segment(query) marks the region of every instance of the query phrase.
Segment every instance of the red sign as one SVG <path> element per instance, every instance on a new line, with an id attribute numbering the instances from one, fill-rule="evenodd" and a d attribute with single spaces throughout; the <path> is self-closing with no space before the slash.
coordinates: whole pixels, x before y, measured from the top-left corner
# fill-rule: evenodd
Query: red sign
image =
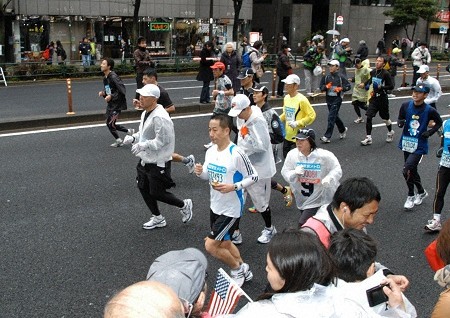
<path id="1" fill-rule="evenodd" d="M 439 11 L 436 15 L 437 18 L 442 22 L 449 22 L 450 20 L 450 16 L 449 11 Z"/>
<path id="2" fill-rule="evenodd" d="M 343 23 L 343 16 L 338 16 L 336 19 L 336 24 L 338 25 L 342 25 Z"/>

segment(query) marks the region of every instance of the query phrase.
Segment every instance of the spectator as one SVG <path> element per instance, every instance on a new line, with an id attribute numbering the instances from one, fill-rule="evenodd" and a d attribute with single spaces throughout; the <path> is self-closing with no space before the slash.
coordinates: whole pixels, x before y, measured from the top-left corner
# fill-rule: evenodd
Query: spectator
<path id="1" fill-rule="evenodd" d="M 429 76 L 429 69 L 428 65 L 421 65 L 417 71 L 419 77 L 417 80 L 416 85 L 423 85 L 428 86 L 430 90 L 424 102 L 429 105 L 435 109 L 437 109 L 436 103 L 437 103 L 439 99 L 442 95 L 442 91 L 440 83 L 436 78 Z"/>
<path id="2" fill-rule="evenodd" d="M 351 303 L 343 303 L 332 283 L 335 278 L 335 271 L 331 260 L 323 246 L 315 236 L 309 233 L 291 229 L 277 234 L 269 244 L 266 269 L 267 277 L 270 287 L 269 291 L 259 296 L 255 302 L 249 303 L 236 313 L 235 317 L 340 317 L 360 317 L 355 305 Z"/>
<path id="3" fill-rule="evenodd" d="M 90 59 L 90 63 L 91 65 L 95 65 L 96 59 L 96 47 L 95 38 L 91 38 L 89 42 L 90 48 L 90 55 L 91 55 Z"/>
<path id="4" fill-rule="evenodd" d="M 376 51 L 376 55 L 379 56 L 383 55 L 385 52 L 385 43 L 384 38 L 382 38 L 378 41 Z"/>
<path id="5" fill-rule="evenodd" d="M 66 52 L 64 49 L 62 44 L 60 40 L 57 40 L 56 43 L 56 51 L 58 63 L 60 65 L 64 64 L 65 59 L 66 61 L 67 56 Z"/>
<path id="6" fill-rule="evenodd" d="M 340 74 L 346 78 L 347 78 L 346 67 L 346 61 L 348 60 L 352 53 L 352 49 L 349 45 L 350 41 L 348 38 L 344 38 L 339 41 L 339 44 L 335 45 L 333 59 L 338 60 L 340 65 L 339 66 L 339 74 Z"/>
<path id="7" fill-rule="evenodd" d="M 401 44 L 402 59 L 405 59 L 408 55 L 409 51 L 408 53 L 408 49 L 409 47 L 408 42 L 406 38 L 403 38 Z"/>
<path id="8" fill-rule="evenodd" d="M 200 64 L 199 71 L 196 78 L 197 81 L 202 81 L 203 84 L 200 96 L 200 104 L 210 104 L 210 89 L 209 91 L 210 82 L 214 80 L 213 73 L 211 67 L 214 63 L 215 59 L 214 60 L 213 42 L 207 41 L 204 46 L 200 53 Z"/>
<path id="9" fill-rule="evenodd" d="M 396 96 L 392 94 L 392 91 L 395 87 L 395 80 L 397 73 L 397 67 L 402 66 L 404 65 L 404 61 L 399 59 L 398 55 L 401 51 L 401 49 L 397 47 L 392 50 L 392 53 L 388 59 L 386 66 L 387 65 L 388 65 L 387 69 L 391 77 L 391 80 L 393 85 L 393 89 L 390 91 L 388 91 L 388 97 L 393 98 L 391 97 L 395 97 Z"/>
<path id="10" fill-rule="evenodd" d="M 293 73 L 289 58 L 288 53 L 291 49 L 289 48 L 287 44 L 283 44 L 281 48 L 281 50 L 278 54 L 278 59 L 276 67 L 276 70 L 279 80 L 277 88 L 277 97 L 284 97 L 284 82 L 281 80 L 284 80 L 288 75 Z"/>
<path id="11" fill-rule="evenodd" d="M 358 49 L 356 53 L 356 58 L 362 59 L 360 60 L 363 61 L 367 59 L 369 53 L 368 48 L 365 41 L 363 40 L 362 39 L 359 43 L 359 45 Z"/>
<path id="12" fill-rule="evenodd" d="M 319 44 L 319 45 L 310 48 L 304 56 L 304 60 L 303 64 L 305 77 L 305 86 L 307 94 L 312 94 L 318 90 L 319 90 L 319 82 L 322 75 L 322 71 L 318 72 L 315 70 L 317 67 L 322 68 L 320 67 L 323 57 L 324 59 L 324 49 L 323 45 Z"/>
<path id="13" fill-rule="evenodd" d="M 151 58 L 149 51 L 147 49 L 147 45 L 145 37 L 140 36 L 137 41 L 137 48 L 133 54 L 135 66 L 136 74 L 136 79 L 137 89 L 143 88 L 143 79 L 144 71 L 148 68 L 154 68 L 155 65 Z M 136 91 L 135 99 L 139 99 L 140 94 Z"/>
<path id="14" fill-rule="evenodd" d="M 157 282 L 142 281 L 134 284 L 124 289 L 112 298 L 109 301 L 105 307 L 103 318 L 114 318 L 118 317 L 123 318 L 185 318 L 182 304 L 173 290 L 167 286 Z"/>
<path id="15" fill-rule="evenodd" d="M 426 43 L 422 42 L 421 42 L 414 50 L 411 55 L 411 57 L 413 61 L 413 77 L 412 81 L 411 86 L 415 86 L 420 75 L 416 72 L 419 70 L 420 66 L 429 64 L 431 61 L 431 55 L 429 52 L 428 48 L 426 47 Z"/>
<path id="16" fill-rule="evenodd" d="M 196 248 L 187 248 L 182 250 L 171 251 L 156 258 L 150 267 L 147 276 L 147 280 L 161 283 L 167 285 L 175 292 L 182 302 L 184 309 L 184 313 L 190 317 L 201 317 L 206 295 L 207 284 L 206 283 L 208 262 L 204 254 Z"/>
<path id="17" fill-rule="evenodd" d="M 86 67 L 90 65 L 90 56 L 91 58 L 90 51 L 91 47 L 90 46 L 89 41 L 87 37 L 83 37 L 82 41 L 79 45 L 79 53 L 81 54 L 82 60 L 82 64 L 85 68 Z"/>
<path id="18" fill-rule="evenodd" d="M 431 318 L 445 318 L 450 316 L 450 220 L 447 220 L 443 225 L 442 229 L 437 239 L 437 247 L 436 245 L 437 252 L 440 257 L 444 262 L 446 266 L 435 273 L 434 279 L 438 284 L 447 289 L 441 293 L 432 313 Z"/>
<path id="19" fill-rule="evenodd" d="M 330 255 L 337 270 L 337 275 L 339 279 L 337 286 L 344 294 L 346 298 L 351 300 L 363 307 L 367 313 L 371 312 L 380 316 L 404 318 L 409 317 L 418 317 L 415 308 L 403 294 L 399 286 L 391 279 L 386 278 L 382 270 L 375 271 L 375 262 L 377 254 L 377 249 L 376 242 L 362 230 L 350 229 L 345 229 L 332 235 L 329 251 Z M 382 287 L 382 291 L 387 297 L 388 300 L 373 306 L 375 304 L 368 301 L 368 295 L 366 291 L 372 288 L 385 284 L 389 286 Z"/>
<path id="20" fill-rule="evenodd" d="M 225 44 L 225 52 L 221 56 L 220 60 L 225 66 L 225 74 L 232 82 L 234 94 L 239 91 L 241 85 L 240 81 L 237 77 L 239 73 L 239 70 L 241 66 L 241 60 L 236 51 L 233 42 L 229 42 Z"/>
<path id="21" fill-rule="evenodd" d="M 397 35 L 396 37 L 392 42 L 392 50 L 396 48 L 400 48 L 400 43 L 399 38 Z"/>
<path id="22" fill-rule="evenodd" d="M 262 77 L 264 72 L 263 68 L 262 63 L 265 59 L 267 57 L 267 53 L 261 54 L 260 49 L 261 49 L 263 44 L 262 41 L 257 40 L 253 45 L 254 46 L 249 48 L 249 56 L 251 61 L 251 65 L 252 69 L 255 74 L 254 77 L 254 81 L 258 83 L 260 82 L 260 77 Z"/>

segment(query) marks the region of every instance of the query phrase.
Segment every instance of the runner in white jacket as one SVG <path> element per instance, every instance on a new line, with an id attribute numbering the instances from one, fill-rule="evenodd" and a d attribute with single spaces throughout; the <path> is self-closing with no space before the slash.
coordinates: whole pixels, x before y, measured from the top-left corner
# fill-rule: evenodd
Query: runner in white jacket
<path id="1" fill-rule="evenodd" d="M 315 132 L 311 129 L 304 129 L 299 131 L 295 137 L 296 141 L 296 149 L 292 149 L 287 155 L 281 173 L 285 180 L 289 183 L 294 195 L 297 206 L 301 213 L 299 221 L 299 227 L 303 225 L 309 217 L 315 215 L 321 205 L 330 203 L 334 193 L 339 185 L 339 181 L 342 176 L 342 170 L 338 160 L 333 153 L 327 150 L 316 148 L 315 137 Z"/>

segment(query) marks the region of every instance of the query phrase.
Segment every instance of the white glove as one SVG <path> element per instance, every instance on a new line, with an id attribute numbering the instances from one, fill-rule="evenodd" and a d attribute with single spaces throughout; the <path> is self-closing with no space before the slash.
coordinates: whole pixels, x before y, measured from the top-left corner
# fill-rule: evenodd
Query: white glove
<path id="1" fill-rule="evenodd" d="M 135 155 L 136 155 L 144 150 L 145 146 L 144 147 L 144 143 L 139 142 L 139 143 L 134 144 L 131 149 L 132 153 Z"/>
<path id="2" fill-rule="evenodd" d="M 331 181 L 331 177 L 327 176 L 323 178 L 321 182 L 324 187 L 328 187 L 330 185 Z"/>
<path id="3" fill-rule="evenodd" d="M 128 144 L 132 144 L 135 140 L 135 138 L 133 136 L 127 135 L 124 137 L 123 144 L 130 145 Z"/>
<path id="4" fill-rule="evenodd" d="M 296 174 L 302 176 L 303 176 L 305 171 L 304 166 L 300 165 L 298 165 L 297 167 L 296 165 L 295 172 Z"/>
<path id="5" fill-rule="evenodd" d="M 296 121 L 289 121 L 288 124 L 290 127 L 294 129 L 297 128 L 297 124 Z"/>

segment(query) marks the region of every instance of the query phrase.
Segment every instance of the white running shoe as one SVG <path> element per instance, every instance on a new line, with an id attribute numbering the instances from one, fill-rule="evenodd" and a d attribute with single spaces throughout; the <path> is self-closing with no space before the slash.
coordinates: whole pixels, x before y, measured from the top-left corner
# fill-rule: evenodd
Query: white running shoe
<path id="1" fill-rule="evenodd" d="M 270 229 L 266 227 L 265 227 L 261 233 L 261 236 L 257 239 L 259 243 L 264 244 L 266 244 L 270 242 L 273 237 L 277 232 L 275 227 L 272 224 L 272 228 Z"/>
<path id="2" fill-rule="evenodd" d="M 404 205 L 404 209 L 409 210 L 411 210 L 414 206 L 414 204 L 415 196 L 408 196 L 406 200 Z"/>
<path id="3" fill-rule="evenodd" d="M 238 245 L 242 244 L 242 235 L 240 231 L 234 231 L 232 236 L 231 239 L 233 244 Z"/>
<path id="4" fill-rule="evenodd" d="M 190 199 L 184 199 L 184 205 L 181 209 L 180 207 L 180 212 L 182 215 L 182 222 L 185 223 L 189 222 L 192 218 L 193 214 L 192 208 L 193 208 L 192 200 Z"/>
<path id="5" fill-rule="evenodd" d="M 354 123 L 360 124 L 358 123 L 364 123 L 364 119 L 362 117 L 358 117 L 358 118 L 354 120 Z"/>
<path id="6" fill-rule="evenodd" d="M 241 266 L 242 268 L 243 266 L 244 272 L 245 281 L 249 281 L 253 278 L 253 274 L 251 270 L 249 269 L 249 265 L 246 263 L 242 263 Z"/>
<path id="7" fill-rule="evenodd" d="M 428 220 L 428 221 L 424 228 L 427 231 L 431 232 L 440 231 L 442 229 L 442 225 L 441 225 L 440 221 L 433 219 L 432 220 Z"/>
<path id="8" fill-rule="evenodd" d="M 346 134 L 348 130 L 348 129 L 346 126 L 344 132 L 340 133 L 340 139 L 342 139 L 346 138 Z"/>
<path id="9" fill-rule="evenodd" d="M 332 141 L 330 139 L 324 136 L 320 137 L 321 142 L 324 143 L 329 143 Z"/>
<path id="10" fill-rule="evenodd" d="M 118 138 L 114 143 L 109 146 L 114 147 L 120 147 L 124 145 L 123 142 L 124 141 L 120 138 Z"/>
<path id="11" fill-rule="evenodd" d="M 150 220 L 147 222 L 143 224 L 143 228 L 148 230 L 153 229 L 159 227 L 164 227 L 167 225 L 166 222 L 165 218 L 161 215 L 157 216 L 152 216 Z"/>
<path id="12" fill-rule="evenodd" d="M 391 131 L 387 133 L 387 135 L 386 142 L 391 143 L 393 141 L 394 137 L 395 131 L 391 130 Z"/>
<path id="13" fill-rule="evenodd" d="M 239 287 L 241 287 L 245 281 L 245 274 L 244 269 L 242 265 L 240 265 L 240 266 L 238 269 L 230 271 L 230 276 L 236 283 Z"/>
<path id="14" fill-rule="evenodd" d="M 135 129 L 128 129 L 127 134 L 128 135 L 132 136 L 135 132 Z"/>
<path id="15" fill-rule="evenodd" d="M 361 144 L 364 146 L 373 144 L 372 143 L 372 138 L 368 136 L 367 135 L 365 139 L 361 141 Z"/>
<path id="16" fill-rule="evenodd" d="M 425 199 L 428 195 L 427 191 L 425 189 L 424 192 L 421 194 L 417 193 L 415 196 L 414 203 L 414 205 L 418 205 L 422 204 L 423 199 Z"/>
<path id="17" fill-rule="evenodd" d="M 285 187 L 287 191 L 283 195 L 284 200 L 285 204 L 286 207 L 290 207 L 292 205 L 293 201 L 293 196 L 291 188 L 288 186 Z"/>
<path id="18" fill-rule="evenodd" d="M 184 165 L 188 168 L 188 171 L 191 175 L 194 171 L 195 167 L 195 158 L 192 154 L 186 157 L 189 161 L 189 162 Z"/>

